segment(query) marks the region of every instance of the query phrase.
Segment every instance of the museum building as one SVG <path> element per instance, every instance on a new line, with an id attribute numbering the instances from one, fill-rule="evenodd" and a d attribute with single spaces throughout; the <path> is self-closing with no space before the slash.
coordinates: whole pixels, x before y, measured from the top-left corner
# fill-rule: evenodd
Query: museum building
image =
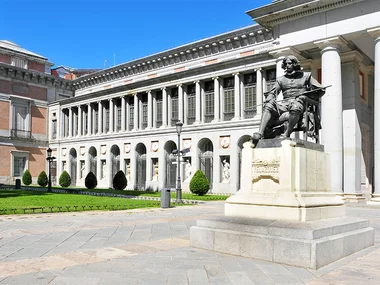
<path id="1" fill-rule="evenodd" d="M 375 130 L 380 119 L 376 112 L 380 101 L 374 98 L 379 97 L 380 71 L 375 62 L 380 60 L 380 8 L 377 0 L 329 0 L 321 1 L 299 0 L 283 0 L 246 12 L 257 24 L 191 43 L 90 74 L 70 81 L 75 96 L 50 103 L 47 123 L 49 144 L 57 158 L 57 177 L 65 170 L 70 173 L 73 185 L 84 186 L 84 180 L 89 170 L 96 174 L 99 187 L 111 187 L 113 175 L 120 169 L 126 173 L 129 188 L 148 189 L 175 188 L 176 176 L 176 158 L 172 151 L 177 149 L 177 135 L 175 123 L 179 120 L 184 123 L 180 136 L 182 186 L 185 191 L 192 176 L 197 169 L 202 169 L 209 178 L 212 193 L 234 193 L 240 189 L 241 155 L 242 146 L 258 128 L 261 116 L 264 93 L 274 85 L 276 77 L 283 75 L 281 63 L 285 55 L 295 55 L 301 62 L 302 69 L 309 72 L 327 88 L 321 102 L 322 129 L 320 133 L 320 140 L 331 159 L 331 181 L 333 190 L 344 194 L 346 199 L 357 201 L 367 198 L 377 199 L 380 189 L 374 186 L 376 174 L 380 169 L 375 167 L 380 160 L 380 152 L 375 142 L 380 139 L 380 135 Z M 304 133 L 296 133 L 296 137 L 304 139 Z"/>

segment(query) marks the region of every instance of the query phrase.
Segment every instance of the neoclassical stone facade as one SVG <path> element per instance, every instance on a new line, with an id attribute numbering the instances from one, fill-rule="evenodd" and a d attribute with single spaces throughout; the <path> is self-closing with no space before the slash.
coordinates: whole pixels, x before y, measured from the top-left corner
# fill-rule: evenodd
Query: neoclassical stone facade
<path id="1" fill-rule="evenodd" d="M 358 200 L 371 197 L 378 162 L 376 142 L 380 137 L 375 131 L 379 120 L 376 109 L 380 109 L 379 93 L 380 71 L 376 64 L 380 57 L 380 9 L 376 0 L 358 1 L 333 1 L 288 0 L 284 1 L 275 1 L 270 5 L 247 12 L 258 24 L 250 26 L 129 62 L 76 79 L 73 83 L 75 90 L 75 97 L 49 104 L 49 145 L 56 150 L 58 175 L 65 169 L 69 172 L 77 186 L 84 186 L 84 178 L 89 171 L 95 171 L 100 187 L 110 187 L 113 175 L 121 168 L 128 176 L 128 188 L 175 188 L 176 166 L 172 151 L 177 148 L 177 135 L 174 124 L 178 119 L 184 123 L 181 135 L 181 148 L 186 150 L 181 167 L 181 173 L 184 189 L 188 189 L 189 174 L 201 168 L 210 180 L 213 193 L 234 193 L 240 189 L 241 147 L 258 127 L 262 111 L 263 93 L 271 88 L 276 77 L 282 74 L 281 61 L 285 55 L 296 55 L 301 61 L 302 66 L 325 85 L 331 85 L 321 101 L 322 117 L 321 139 L 327 153 L 331 156 L 332 190 L 344 192 L 347 199 Z M 229 167 L 228 180 L 223 172 L 227 162 Z M 375 186 L 374 200 L 378 193 Z M 304 134 L 294 134 L 302 138 Z"/>

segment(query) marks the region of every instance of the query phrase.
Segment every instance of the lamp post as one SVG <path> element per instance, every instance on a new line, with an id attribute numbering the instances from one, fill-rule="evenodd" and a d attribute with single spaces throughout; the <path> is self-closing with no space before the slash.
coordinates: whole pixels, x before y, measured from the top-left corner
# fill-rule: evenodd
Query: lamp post
<path id="1" fill-rule="evenodd" d="M 180 140 L 180 136 L 182 129 L 183 124 L 181 121 L 177 121 L 175 125 L 176 125 L 176 131 L 178 136 L 178 140 L 177 159 L 177 174 L 176 193 L 176 203 L 182 203 L 182 195 L 181 182 L 180 167 L 181 151 Z"/>
<path id="2" fill-rule="evenodd" d="M 52 149 L 49 147 L 47 150 L 47 156 L 46 160 L 48 161 L 48 192 L 52 192 L 51 177 L 51 163 L 55 158 L 56 157 L 52 156 Z"/>

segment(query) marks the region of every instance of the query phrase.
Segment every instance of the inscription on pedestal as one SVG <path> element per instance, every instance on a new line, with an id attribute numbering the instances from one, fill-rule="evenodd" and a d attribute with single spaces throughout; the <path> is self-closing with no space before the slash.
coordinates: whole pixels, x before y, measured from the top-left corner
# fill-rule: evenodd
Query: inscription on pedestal
<path id="1" fill-rule="evenodd" d="M 252 183 L 254 183 L 260 180 L 261 179 L 270 179 L 276 182 L 277 183 L 279 183 L 279 172 L 280 160 L 279 158 L 268 161 L 268 160 L 257 159 L 252 162 Z"/>

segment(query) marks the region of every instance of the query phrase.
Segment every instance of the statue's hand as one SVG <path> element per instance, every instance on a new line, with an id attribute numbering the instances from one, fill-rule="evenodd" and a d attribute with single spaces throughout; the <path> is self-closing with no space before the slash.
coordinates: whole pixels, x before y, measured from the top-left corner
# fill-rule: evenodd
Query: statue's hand
<path id="1" fill-rule="evenodd" d="M 268 95 L 265 99 L 264 103 L 267 103 L 273 100 L 275 100 L 275 97 L 272 95 Z"/>

